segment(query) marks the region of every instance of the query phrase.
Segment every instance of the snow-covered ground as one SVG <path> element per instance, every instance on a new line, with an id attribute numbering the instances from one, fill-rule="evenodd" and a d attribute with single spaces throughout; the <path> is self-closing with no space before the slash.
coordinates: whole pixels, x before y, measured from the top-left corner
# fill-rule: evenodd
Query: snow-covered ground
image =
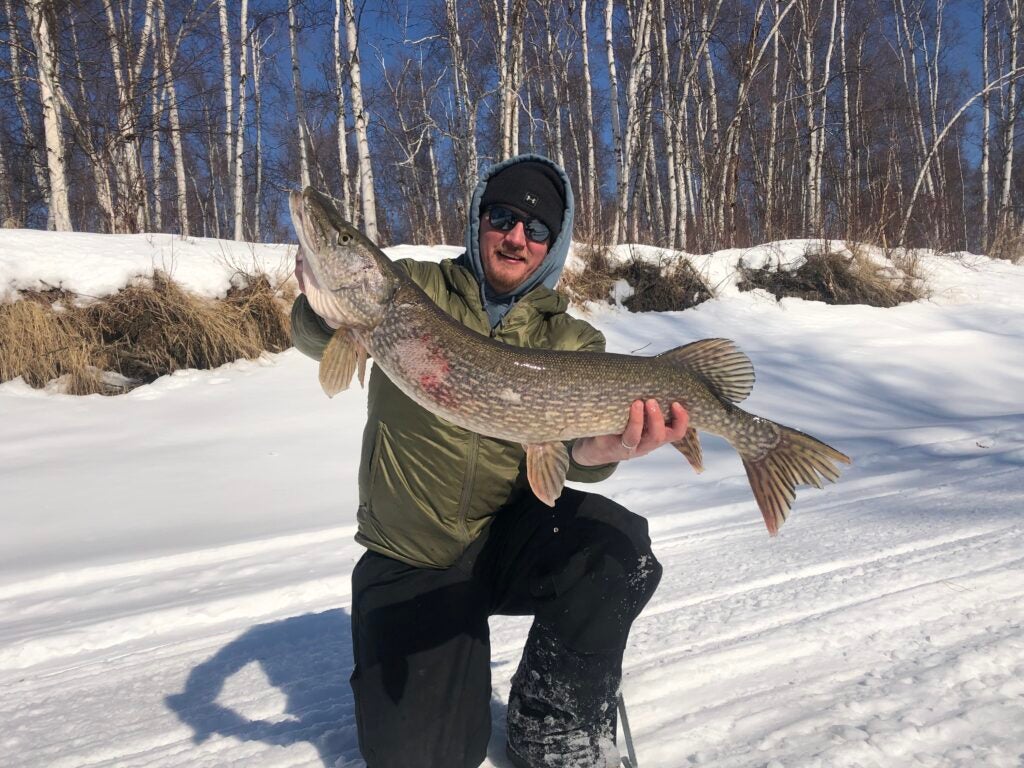
<path id="1" fill-rule="evenodd" d="M 684 313 L 634 315 L 612 308 L 591 308 L 587 318 L 607 334 L 610 350 L 650 354 L 705 336 L 731 336 L 753 359 L 759 376 L 747 409 L 810 432 L 854 457 L 838 484 L 800 492 L 792 516 L 776 539 L 768 538 L 738 459 L 724 441 L 705 439 L 707 472 L 698 478 L 675 451 L 666 449 L 626 465 L 597 489 L 650 518 L 664 581 L 630 636 L 623 690 L 642 768 L 696 766 L 1021 766 L 1024 751 L 1024 269 L 978 256 L 924 256 L 932 298 L 892 309 L 842 307 L 735 292 L 727 276 L 736 259 L 796 257 L 806 244 L 790 241 L 766 250 L 725 252 L 697 259 L 721 287 L 721 297 Z M 211 371 L 183 371 L 117 398 L 71 397 L 11 382 L 0 386 L 0 762 L 5 766 L 359 766 L 350 689 L 349 576 L 362 549 L 353 543 L 357 450 L 366 401 L 358 388 L 329 400 L 320 392 L 314 363 L 293 351 Z M 287 272 L 289 249 L 153 236 L 99 236 L 0 231 L 0 293 L 58 285 L 94 297 L 160 267 L 200 294 L 223 293 L 234 270 L 253 263 Z M 504 704 L 528 625 L 521 617 L 493 619 L 494 728 L 489 766 L 508 767 L 502 748 Z M 403 246 L 390 254 L 437 258 L 458 251 Z"/>

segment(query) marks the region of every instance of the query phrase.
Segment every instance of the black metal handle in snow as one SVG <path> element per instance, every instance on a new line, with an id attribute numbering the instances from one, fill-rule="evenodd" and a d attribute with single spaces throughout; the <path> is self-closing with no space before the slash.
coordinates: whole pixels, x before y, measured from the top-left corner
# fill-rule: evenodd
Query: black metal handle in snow
<path id="1" fill-rule="evenodd" d="M 622 757 L 622 762 L 623 768 L 638 768 L 638 763 L 633 743 L 628 719 L 622 693 L 618 692 L 618 707 L 619 717 L 622 727 L 625 745 L 628 757 Z"/>

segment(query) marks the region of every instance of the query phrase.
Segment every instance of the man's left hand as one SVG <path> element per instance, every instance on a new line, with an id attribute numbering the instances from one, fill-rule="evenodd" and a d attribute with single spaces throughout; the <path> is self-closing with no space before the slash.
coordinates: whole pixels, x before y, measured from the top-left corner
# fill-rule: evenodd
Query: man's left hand
<path id="1" fill-rule="evenodd" d="M 688 413 L 678 402 L 671 403 L 670 420 L 667 425 L 657 400 L 650 399 L 646 401 L 636 400 L 631 405 L 627 424 L 623 434 L 596 436 L 577 440 L 573 447 L 572 457 L 577 464 L 585 466 L 594 466 L 631 459 L 645 455 L 667 443 L 677 442 L 683 438 L 689 425 Z"/>

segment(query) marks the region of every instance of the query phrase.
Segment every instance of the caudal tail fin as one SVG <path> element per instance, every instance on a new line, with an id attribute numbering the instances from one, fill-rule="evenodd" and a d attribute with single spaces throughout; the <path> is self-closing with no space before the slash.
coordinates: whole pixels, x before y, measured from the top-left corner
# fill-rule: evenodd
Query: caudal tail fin
<path id="1" fill-rule="evenodd" d="M 839 477 L 838 463 L 851 464 L 849 457 L 811 436 L 794 429 L 777 425 L 780 431 L 780 439 L 777 445 L 765 455 L 756 460 L 743 457 L 743 464 L 757 502 L 770 535 L 774 536 L 788 516 L 797 485 L 812 485 L 821 489 L 823 479 L 832 482 Z"/>

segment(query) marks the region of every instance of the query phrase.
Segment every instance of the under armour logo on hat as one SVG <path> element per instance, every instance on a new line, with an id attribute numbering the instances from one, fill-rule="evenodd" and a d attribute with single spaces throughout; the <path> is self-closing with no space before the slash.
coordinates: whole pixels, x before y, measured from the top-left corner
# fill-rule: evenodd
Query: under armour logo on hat
<path id="1" fill-rule="evenodd" d="M 524 196 L 524 202 L 532 207 L 532 206 L 536 206 L 539 201 L 536 195 L 532 193 L 528 192 Z"/>

